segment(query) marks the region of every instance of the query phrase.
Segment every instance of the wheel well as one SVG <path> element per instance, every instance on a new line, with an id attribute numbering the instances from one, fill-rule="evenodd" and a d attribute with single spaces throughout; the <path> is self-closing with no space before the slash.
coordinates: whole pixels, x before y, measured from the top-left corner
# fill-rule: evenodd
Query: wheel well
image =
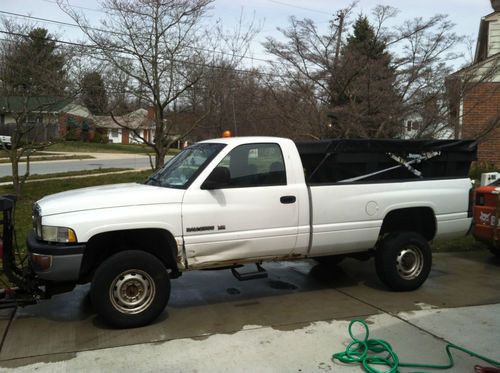
<path id="1" fill-rule="evenodd" d="M 417 207 L 413 208 L 407 208 L 394 210 L 388 213 L 385 217 L 380 232 L 380 236 L 383 236 L 389 233 L 399 231 L 412 231 L 421 234 L 427 241 L 431 241 L 434 237 L 436 233 L 436 221 L 434 213 L 432 209 L 428 207 Z"/>
<path id="2" fill-rule="evenodd" d="M 171 233 L 163 229 L 133 229 L 131 230 L 124 230 L 101 233 L 92 237 L 88 242 L 82 262 L 80 273 L 81 282 L 86 282 L 90 281 L 99 264 L 117 252 L 125 250 L 142 250 L 156 256 L 166 267 L 176 273 L 178 272 L 177 260 L 178 252 L 176 241 Z"/>

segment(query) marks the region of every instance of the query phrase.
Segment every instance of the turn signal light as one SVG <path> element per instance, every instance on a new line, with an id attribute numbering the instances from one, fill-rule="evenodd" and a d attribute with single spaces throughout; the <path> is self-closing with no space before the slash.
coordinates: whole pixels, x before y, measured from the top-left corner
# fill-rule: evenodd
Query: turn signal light
<path id="1" fill-rule="evenodd" d="M 42 271 L 43 271 L 47 270 L 51 268 L 52 260 L 52 256 L 48 255 L 42 255 L 33 253 L 32 255 L 31 253 L 31 260 L 33 264 L 35 269 Z"/>

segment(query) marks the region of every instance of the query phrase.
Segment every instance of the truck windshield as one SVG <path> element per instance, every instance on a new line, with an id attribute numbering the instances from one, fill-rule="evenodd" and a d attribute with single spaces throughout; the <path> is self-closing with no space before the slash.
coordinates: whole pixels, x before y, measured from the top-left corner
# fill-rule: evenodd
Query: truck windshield
<path id="1" fill-rule="evenodd" d="M 166 163 L 163 167 L 148 178 L 145 183 L 150 185 L 182 189 L 186 189 L 191 183 L 201 172 L 206 166 L 225 146 L 224 144 L 214 143 L 202 143 L 193 145 L 187 148 Z"/>

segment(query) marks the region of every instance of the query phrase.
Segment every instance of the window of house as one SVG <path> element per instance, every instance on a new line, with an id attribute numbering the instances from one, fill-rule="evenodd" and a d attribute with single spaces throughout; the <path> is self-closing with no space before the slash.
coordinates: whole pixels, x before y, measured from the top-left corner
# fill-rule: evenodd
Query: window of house
<path id="1" fill-rule="evenodd" d="M 118 135 L 118 129 L 111 129 L 111 136 L 114 137 L 118 137 L 119 133 Z"/>
<path id="2" fill-rule="evenodd" d="M 27 123 L 42 123 L 42 116 L 40 115 L 28 115 L 27 118 Z"/>
<path id="3" fill-rule="evenodd" d="M 408 132 L 412 130 L 412 121 L 410 120 L 409 119 L 406 123 L 406 129 Z"/>
<path id="4" fill-rule="evenodd" d="M 222 160 L 218 166 L 227 168 L 229 172 L 230 178 L 229 188 L 282 185 L 286 185 L 286 175 L 283 157 L 279 145 L 275 144 L 249 144 L 242 145 L 234 149 Z"/>

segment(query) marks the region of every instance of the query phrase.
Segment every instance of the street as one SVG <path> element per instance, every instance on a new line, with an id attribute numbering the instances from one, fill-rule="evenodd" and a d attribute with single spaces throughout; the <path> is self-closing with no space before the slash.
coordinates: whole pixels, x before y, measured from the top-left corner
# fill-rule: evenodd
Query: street
<path id="1" fill-rule="evenodd" d="M 50 161 L 30 162 L 30 175 L 41 174 L 46 174 L 63 172 L 89 170 L 104 168 L 122 168 L 145 169 L 151 168 L 148 155 L 134 154 L 100 153 L 66 153 L 69 154 L 91 155 L 95 159 L 69 160 Z M 0 164 L 0 177 L 12 175 L 10 163 Z M 20 174 L 24 173 L 26 169 L 26 163 L 20 163 Z"/>
<path id="2" fill-rule="evenodd" d="M 270 276 L 266 279 L 238 282 L 229 270 L 188 272 L 172 282 L 171 299 L 165 311 L 155 323 L 143 328 L 124 330 L 111 329 L 94 314 L 88 295 L 89 285 L 78 286 L 73 292 L 59 295 L 35 305 L 4 312 L 0 325 L 4 335 L 0 356 L 0 369 L 16 368 L 16 372 L 91 371 L 121 372 L 154 371 L 184 372 L 211 371 L 267 371 L 271 372 L 362 371 L 360 367 L 353 368 L 330 362 L 331 354 L 344 349 L 348 341 L 347 324 L 353 318 L 366 318 L 372 329 L 370 337 L 388 339 L 403 361 L 445 363 L 445 341 L 458 344 L 500 361 L 499 339 L 500 331 L 500 262 L 484 250 L 465 253 L 436 254 L 432 272 L 423 287 L 414 292 L 391 292 L 381 285 L 375 274 L 372 259 L 363 263 L 349 258 L 337 267 L 329 268 L 310 261 L 263 263 Z M 470 372 L 479 361 L 464 354 L 454 353 L 457 365 L 452 372 Z"/>

